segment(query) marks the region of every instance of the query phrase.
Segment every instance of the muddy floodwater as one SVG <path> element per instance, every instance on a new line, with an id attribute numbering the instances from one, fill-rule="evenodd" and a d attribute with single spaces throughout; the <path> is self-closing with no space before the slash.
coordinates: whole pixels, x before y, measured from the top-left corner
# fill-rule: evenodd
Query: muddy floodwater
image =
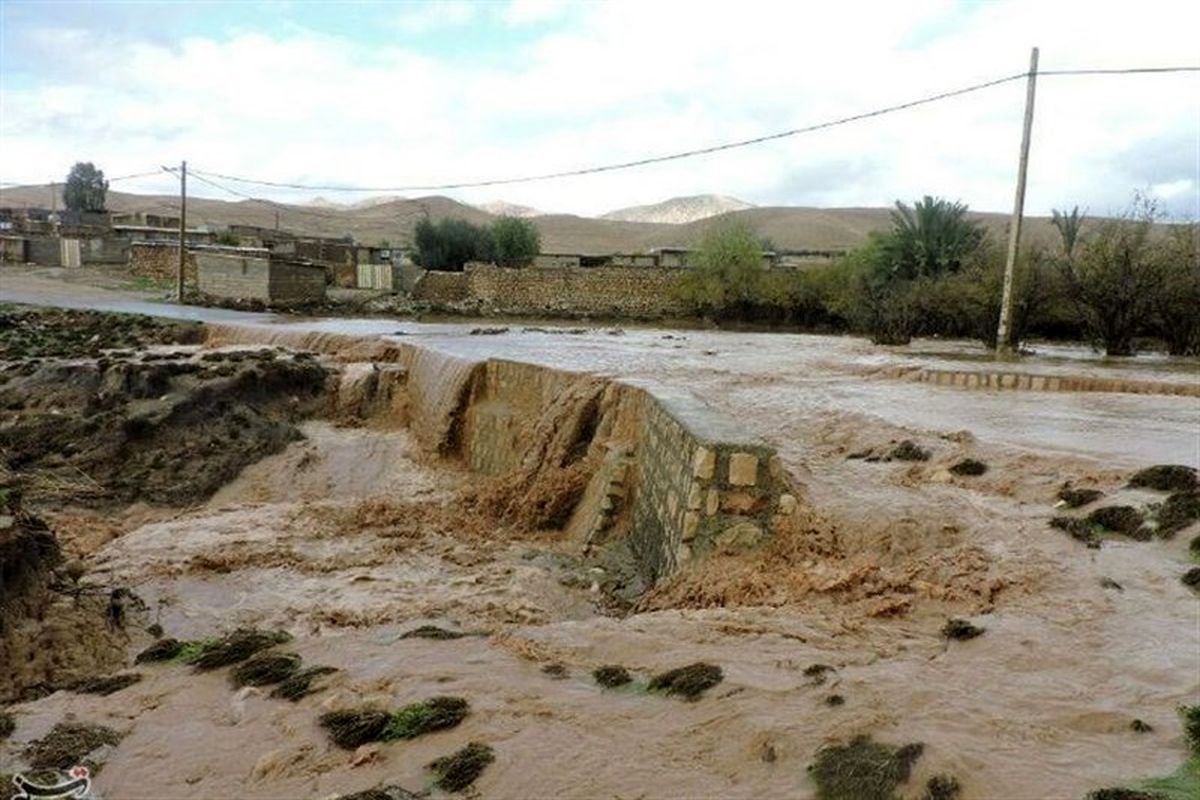
<path id="1" fill-rule="evenodd" d="M 167 506 L 142 499 L 101 513 L 85 503 L 41 507 L 69 557 L 82 560 L 91 585 L 132 587 L 144 607 L 124 634 L 124 671 L 138 671 L 141 681 L 106 697 L 60 688 L 10 704 L 16 731 L 0 744 L 0 774 L 23 769 L 25 749 L 65 719 L 110 727 L 122 738 L 104 747 L 95 789 L 103 798 L 338 797 L 381 786 L 442 796 L 428 764 L 476 741 L 494 752 L 466 796 L 506 798 L 817 798 L 820 790 L 809 768 L 823 748 L 867 736 L 891 746 L 922 744 L 910 772 L 882 797 L 925 798 L 934 776 L 953 777 L 960 798 L 1083 798 L 1090 791 L 1172 773 L 1189 756 L 1176 708 L 1200 702 L 1200 596 L 1180 578 L 1193 565 L 1188 544 L 1200 531 L 1194 519 L 1169 535 L 1105 535 L 1089 544 L 1049 525 L 1051 518 L 1107 505 L 1129 505 L 1153 527 L 1169 494 L 1128 481 L 1150 464 L 1200 467 L 1200 398 L 1192 394 L 986 389 L 910 380 L 908 370 L 995 370 L 991 357 L 969 342 L 926 342 L 885 350 L 856 338 L 521 322 L 421 323 L 404 320 L 300 320 L 153 304 L 95 290 L 74 304 L 198 320 L 217 326 L 208 344 L 150 346 L 200 370 L 304 356 L 239 354 L 269 345 L 314 352 L 335 387 L 328 411 L 298 413 L 285 394 L 275 401 L 297 434 L 236 471 L 207 497 Z M 754 549 L 715 553 L 663 578 L 634 602 L 619 606 L 604 594 L 604 567 L 583 557 L 563 525 L 527 525 L 518 513 L 494 514 L 477 499 L 485 478 L 425 440 L 431 425 L 449 442 L 461 424 L 451 415 L 422 421 L 419 393 L 461 397 L 463 365 L 500 358 L 611 378 L 651 380 L 686 391 L 772 448 L 802 509 L 802 526 Z M 133 665 L 133 656 L 155 640 L 142 629 L 152 624 L 179 640 L 203 640 L 243 627 L 285 631 L 303 664 L 333 667 L 314 692 L 292 703 L 272 696 L 272 686 L 235 686 L 229 668 L 202 672 L 179 661 Z M 365 706 L 390 711 L 435 696 L 462 697 L 471 707 L 461 724 L 409 739 L 338 748 L 317 721 L 324 712 Z M 1084 376 L 1137 386 L 1196 386 L 1200 364 L 1160 357 L 1108 361 L 1078 347 L 1048 346 L 1006 368 L 1048 377 Z M 407 395 L 348 407 L 350 377 L 370 358 L 341 351 L 344 335 L 419 347 L 434 354 L 407 365 Z M 647 689 L 654 674 L 699 662 L 720 667 L 721 681 L 690 701 Z M 0 285 L 0 299 L 64 303 L 52 284 Z M 1103 494 L 1094 506 L 1064 510 L 1057 493 L 1067 483 Z M 631 683 L 603 689 L 591 673 L 605 664 L 627 668 Z M 960 640 L 942 633 L 949 619 L 967 620 L 983 633 Z M 201 422 L 169 441 L 223 442 Z M 406 637 L 423 624 L 466 635 L 454 638 Z M 895 456 L 904 441 L 918 457 Z"/>

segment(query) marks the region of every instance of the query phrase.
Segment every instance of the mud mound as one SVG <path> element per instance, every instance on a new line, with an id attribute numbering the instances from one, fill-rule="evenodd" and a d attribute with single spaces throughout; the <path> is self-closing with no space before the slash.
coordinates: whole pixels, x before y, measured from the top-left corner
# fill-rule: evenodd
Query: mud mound
<path id="1" fill-rule="evenodd" d="M 0 373 L 0 449 L 3 453 L 3 468 L 23 487 L 28 501 L 56 505 L 72 502 L 104 507 L 140 500 L 163 505 L 187 505 L 207 498 L 248 464 L 280 450 L 301 435 L 293 423 L 323 408 L 326 370 L 309 358 L 271 358 L 213 362 L 186 357 L 169 360 L 100 359 L 94 362 L 46 362 L 28 374 Z"/>
<path id="2" fill-rule="evenodd" d="M 167 321 L 147 316 L 0 304 L 0 360 L 27 358 L 99 356 L 102 350 L 125 348 L 139 349 L 155 344 L 197 344 L 203 340 L 203 327 L 200 323 Z"/>

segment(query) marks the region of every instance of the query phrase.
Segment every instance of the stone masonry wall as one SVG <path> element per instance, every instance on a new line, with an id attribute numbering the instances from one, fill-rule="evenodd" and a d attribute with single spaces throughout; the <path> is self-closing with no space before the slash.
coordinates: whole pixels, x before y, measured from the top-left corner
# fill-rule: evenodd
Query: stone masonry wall
<path id="1" fill-rule="evenodd" d="M 163 281 L 176 280 L 178 264 L 178 247 L 172 244 L 164 243 L 138 242 L 130 246 L 128 262 L 130 273 L 135 276 Z M 196 262 L 194 252 L 190 250 L 185 253 L 185 281 L 195 285 L 196 280 Z"/>
<path id="2" fill-rule="evenodd" d="M 270 301 L 269 257 L 232 256 L 221 254 L 196 252 L 195 257 L 197 268 L 197 285 L 200 292 L 217 297 Z"/>
<path id="3" fill-rule="evenodd" d="M 268 291 L 270 299 L 276 302 L 297 302 L 324 299 L 326 290 L 325 271 L 323 267 L 276 260 L 270 262 Z"/>
<path id="4" fill-rule="evenodd" d="M 584 314 L 647 318 L 686 314 L 689 308 L 676 297 L 684 273 L 682 269 L 653 267 L 578 267 L 562 266 L 509 269 L 486 264 L 468 264 L 463 273 L 426 271 L 413 289 L 413 299 L 438 305 L 453 305 L 484 313 L 530 315 Z"/>

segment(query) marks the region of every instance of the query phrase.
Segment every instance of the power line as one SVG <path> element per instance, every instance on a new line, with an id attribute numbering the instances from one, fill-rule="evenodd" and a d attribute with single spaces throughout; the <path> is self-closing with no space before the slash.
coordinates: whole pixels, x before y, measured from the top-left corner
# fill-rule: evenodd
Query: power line
<path id="1" fill-rule="evenodd" d="M 237 182 L 277 188 L 345 192 L 395 192 L 451 190 L 517 184 L 621 170 L 746 147 L 839 126 L 912 108 L 967 94 L 1029 77 L 1027 71 L 936 94 L 899 104 L 802 127 L 712 146 L 606 165 L 518 177 L 454 183 L 381 187 L 365 187 L 303 184 L 263 180 L 214 172 L 194 171 L 208 176 Z M 1170 66 L 1112 69 L 1082 69 L 1038 71 L 1037 76 L 1152 74 L 1180 72 L 1200 72 L 1200 66 Z"/>
<path id="2" fill-rule="evenodd" d="M 196 173 L 194 170 L 188 169 L 189 177 L 237 197 L 271 207 L 278 211 L 282 211 L 322 218 L 344 224 L 346 220 L 339 216 L 280 203 L 267 199 L 255 197 L 223 185 Z M 162 171 L 178 175 L 178 168 L 171 168 L 163 166 Z"/>

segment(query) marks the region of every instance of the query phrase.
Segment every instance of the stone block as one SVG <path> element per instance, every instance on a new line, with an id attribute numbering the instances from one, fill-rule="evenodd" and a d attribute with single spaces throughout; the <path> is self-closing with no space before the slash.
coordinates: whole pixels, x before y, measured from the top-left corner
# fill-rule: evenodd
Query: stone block
<path id="1" fill-rule="evenodd" d="M 778 510 L 781 515 L 790 516 L 796 511 L 798 503 L 795 497 L 790 494 L 783 494 L 779 496 L 778 505 Z"/>
<path id="2" fill-rule="evenodd" d="M 720 495 L 717 489 L 710 489 L 707 494 L 705 510 L 707 515 L 710 516 L 716 514 L 719 509 Z"/>
<path id="3" fill-rule="evenodd" d="M 685 514 L 683 521 L 682 536 L 683 541 L 690 541 L 695 538 L 699 528 L 700 517 L 698 512 L 690 511 Z"/>
<path id="4" fill-rule="evenodd" d="M 705 447 L 698 447 L 693 456 L 693 476 L 700 479 L 709 480 L 715 475 L 716 455 L 714 451 Z"/>
<path id="5" fill-rule="evenodd" d="M 729 484 L 736 486 L 751 486 L 757 484 L 758 458 L 753 454 L 740 452 L 731 454 L 729 462 Z"/>

